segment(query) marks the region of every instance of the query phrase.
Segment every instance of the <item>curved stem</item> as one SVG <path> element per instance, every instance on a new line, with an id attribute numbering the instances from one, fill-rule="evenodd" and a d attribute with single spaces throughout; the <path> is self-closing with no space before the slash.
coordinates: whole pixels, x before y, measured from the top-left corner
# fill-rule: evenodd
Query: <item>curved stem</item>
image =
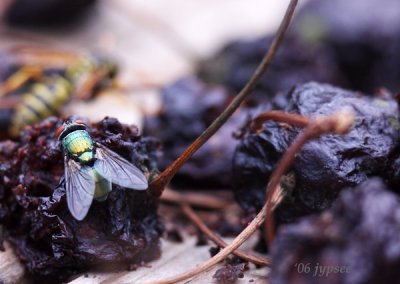
<path id="1" fill-rule="evenodd" d="M 191 206 L 216 210 L 224 209 L 231 204 L 230 200 L 223 199 L 218 197 L 199 193 L 192 192 L 188 193 L 181 193 L 177 191 L 171 189 L 167 187 L 164 191 L 162 196 L 159 198 L 163 202 L 168 202 L 173 203 L 180 204 L 184 202 L 191 205 Z"/>
<path id="2" fill-rule="evenodd" d="M 196 151 L 221 127 L 236 110 L 253 89 L 258 81 L 268 68 L 275 54 L 283 39 L 293 15 L 298 0 L 291 0 L 287 9 L 284 17 L 276 34 L 272 43 L 260 64 L 257 68 L 249 81 L 241 91 L 224 111 L 190 146 L 166 169 L 156 178 L 151 182 L 150 187 L 151 193 L 157 196 L 161 195 L 164 189 L 169 183 L 173 177 L 177 172 Z"/>
<path id="3" fill-rule="evenodd" d="M 180 206 L 185 215 L 196 225 L 199 230 L 203 233 L 212 241 L 220 247 L 224 249 L 227 245 L 227 243 L 210 229 L 201 219 L 194 211 L 189 205 L 184 203 Z M 231 253 L 245 260 L 253 263 L 260 266 L 267 266 L 271 264 L 270 259 L 265 258 L 249 254 L 246 253 L 240 250 L 236 250 Z"/>
<path id="4" fill-rule="evenodd" d="M 331 132 L 338 134 L 343 134 L 349 131 L 354 121 L 354 115 L 345 111 L 340 111 L 332 115 L 316 119 L 311 121 L 307 127 L 298 135 L 282 157 L 271 176 L 269 183 L 266 190 L 266 205 L 267 209 L 265 227 L 266 240 L 270 246 L 275 237 L 275 232 L 273 216 L 273 211 L 282 199 L 282 193 L 279 185 L 281 177 L 287 170 L 292 163 L 296 156 L 296 155 L 307 141 L 317 138 L 322 134 Z"/>
<path id="5" fill-rule="evenodd" d="M 287 113 L 280 111 L 272 110 L 274 111 L 270 111 L 262 113 L 252 120 L 251 126 L 252 130 L 257 131 L 261 130 L 262 128 L 262 124 L 267 121 L 270 120 L 286 123 L 299 127 L 305 127 L 309 124 L 310 120 L 310 119 L 299 114 Z"/>
<path id="6" fill-rule="evenodd" d="M 193 269 L 181 274 L 177 276 L 154 282 L 151 283 L 155 284 L 171 284 L 191 278 L 207 270 L 215 265 L 224 259 L 235 250 L 242 244 L 261 226 L 264 221 L 266 213 L 266 205 L 265 205 L 248 226 L 236 237 L 234 241 L 223 249 L 216 255 L 200 265 Z"/>

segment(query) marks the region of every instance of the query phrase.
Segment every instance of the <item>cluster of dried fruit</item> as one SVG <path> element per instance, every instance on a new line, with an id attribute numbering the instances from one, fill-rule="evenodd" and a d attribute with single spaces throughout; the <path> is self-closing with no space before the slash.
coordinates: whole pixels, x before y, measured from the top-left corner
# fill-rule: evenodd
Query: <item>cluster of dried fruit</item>
<path id="1" fill-rule="evenodd" d="M 383 1 L 375 0 L 355 0 L 349 4 L 346 0 L 330 1 L 323 1 L 313 0 L 301 9 L 293 23 L 292 29 L 288 34 L 269 71 L 261 80 L 256 91 L 264 96 L 275 96 L 277 92 L 285 93 L 295 84 L 300 84 L 312 80 L 370 93 L 374 91 L 376 87 L 384 86 L 392 91 L 397 91 L 400 87 L 399 67 L 400 63 L 400 57 L 397 52 L 400 45 L 400 3 L 395 0 L 387 0 Z M 264 54 L 265 49 L 272 40 L 272 35 L 252 41 L 238 41 L 227 46 L 213 58 L 205 62 L 200 66 L 199 75 L 207 81 L 224 85 L 236 91 L 240 90 L 248 80 L 262 58 Z"/>
<path id="2" fill-rule="evenodd" d="M 194 139 L 199 136 L 204 130 L 223 110 L 231 99 L 231 95 L 222 87 L 214 87 L 208 86 L 194 78 L 187 78 L 178 81 L 167 87 L 162 91 L 162 107 L 157 116 L 146 118 L 144 130 L 144 134 L 158 137 L 163 143 L 164 154 L 160 162 L 160 169 L 162 170 L 173 162 Z M 172 181 L 174 185 L 183 188 L 228 188 L 231 184 L 231 159 L 237 142 L 232 136 L 232 132 L 236 130 L 239 121 L 244 119 L 237 116 L 229 122 L 198 151 L 183 167 L 177 174 L 176 178 Z"/>
<path id="3" fill-rule="evenodd" d="M 395 17 L 397 12 L 390 13 L 388 17 L 380 17 L 378 22 L 358 11 L 362 1 L 352 2 L 351 9 L 346 8 L 346 0 L 327 4 L 312 0 L 300 13 L 272 64 L 268 74 L 264 75 L 239 115 L 243 119 L 237 119 L 221 130 L 225 133 L 215 135 L 223 137 L 225 149 L 231 149 L 237 144 L 227 132 L 240 129 L 248 116 L 250 106 L 253 118 L 257 111 L 251 108 L 263 104 L 262 109 L 266 110 L 270 108 L 284 109 L 287 103 L 287 94 L 294 85 L 313 81 L 322 82 L 353 89 L 369 92 L 382 85 L 395 92 L 399 89 L 399 70 L 398 57 L 390 54 L 400 42 L 396 22 L 399 17 Z M 159 133 L 165 142 L 164 147 L 165 156 L 162 163 L 166 165 L 181 153 L 183 149 L 201 133 L 216 115 L 210 116 L 210 97 L 215 95 L 213 90 L 192 79 L 185 83 L 179 81 L 166 88 L 163 97 L 164 106 L 158 117 L 152 119 L 152 123 L 148 126 L 150 133 Z M 246 42 L 241 41 L 230 44 L 214 57 L 200 65 L 199 74 L 207 83 L 217 84 L 231 92 L 237 92 L 241 90 L 263 57 L 266 48 L 272 41 L 272 36 Z M 222 163 L 222 160 L 228 161 L 232 151 L 223 151 L 222 158 L 214 153 L 221 153 L 220 143 L 208 143 L 202 151 L 193 158 L 173 182 L 177 184 L 193 185 L 193 181 L 201 187 L 205 185 L 222 186 L 228 185 L 226 177 L 232 178 L 226 170 L 231 167 L 228 162 Z M 374 12 L 385 15 L 394 10 L 400 11 L 398 1 L 387 0 L 383 8 L 373 1 L 368 5 L 381 7 Z M 222 110 L 228 101 L 224 99 L 214 99 L 212 109 Z M 171 97 L 180 98 L 180 106 L 170 103 L 178 101 Z M 338 17 L 338 13 L 346 13 L 347 17 Z M 346 19 L 350 19 L 352 24 L 346 25 Z M 211 159 L 216 163 L 209 163 Z M 200 95 L 199 88 L 203 90 Z"/>
<path id="4" fill-rule="evenodd" d="M 400 263 L 400 253 L 398 247 L 400 239 L 400 204 L 398 196 L 389 191 L 380 178 L 374 178 L 367 181 L 354 188 L 342 191 L 332 207 L 319 215 L 304 218 L 298 223 L 283 227 L 274 244 L 271 251 L 273 262 L 270 277 L 271 283 L 356 283 L 397 283 L 400 278 L 398 267 Z"/>
<path id="5" fill-rule="evenodd" d="M 312 1 L 300 12 L 293 31 L 289 35 L 268 74 L 262 78 L 253 97 L 182 169 L 174 180 L 176 186 L 206 188 L 232 186 L 236 199 L 249 216 L 254 216 L 265 202 L 265 192 L 272 170 L 302 129 L 285 123 L 267 121 L 259 132 L 246 125 L 248 112 L 254 117 L 258 112 L 276 109 L 312 118 L 346 108 L 355 114 L 356 120 L 352 129 L 344 136 L 328 135 L 307 143 L 297 155 L 289 171 L 282 177 L 280 186 L 284 193 L 283 200 L 274 212 L 275 223 L 282 229 L 271 249 L 273 260 L 271 279 L 274 283 L 329 281 L 333 283 L 354 283 L 377 282 L 378 271 L 384 267 L 388 281 L 399 278 L 396 268 L 400 258 L 396 247 L 399 203 L 386 187 L 396 190 L 400 184 L 400 142 L 399 102 L 389 91 L 381 90 L 370 96 L 319 83 L 305 83 L 311 80 L 329 83 L 372 93 L 373 88 L 383 85 L 395 92 L 399 87 L 399 57 L 396 51 L 400 41 L 398 34 L 399 1 L 386 0 L 383 10 L 370 9 L 379 15 L 377 22 L 359 12 L 362 0 L 352 1 L 350 10 L 345 0 L 335 2 Z M 114 190 L 105 203 L 94 203 L 86 219 L 78 223 L 67 211 L 64 182 L 57 184 L 63 173 L 62 154 L 53 134 L 60 120 L 50 119 L 25 131 L 18 142 L 4 142 L 0 144 L 0 160 L 5 161 L 0 167 L 0 223 L 6 227 L 6 238 L 16 246 L 29 271 L 39 277 L 57 276 L 61 278 L 89 266 L 119 262 L 128 264 L 159 257 L 158 241 L 162 227 L 157 215 L 157 199 L 143 192 Z M 204 64 L 200 76 L 225 87 L 209 87 L 195 79 L 180 80 L 163 90 L 163 107 L 158 116 L 146 119 L 145 133 L 159 137 L 164 144 L 164 156 L 161 162 L 161 170 L 169 165 L 210 124 L 232 99 L 231 92 L 236 92 L 242 88 L 263 56 L 265 47 L 273 40 L 267 37 L 253 42 L 235 43 L 227 47 L 213 62 L 218 64 Z M 136 129 L 123 126 L 114 120 L 106 119 L 93 127 L 91 134 L 95 141 L 103 143 L 138 166 L 153 170 L 159 144 L 154 140 L 139 137 Z M 215 274 L 215 278 L 226 282 L 233 281 L 242 276 L 245 266 L 229 265 Z M 238 130 L 239 141 L 232 138 L 233 130 Z M 350 13 L 338 18 L 333 11 Z M 360 266 L 360 258 L 365 259 L 369 265 Z M 304 270 L 305 265 L 314 270 L 312 274 Z M 366 245 L 366 241 L 371 250 L 362 254 Z M 304 217 L 313 213 L 321 213 L 312 217 Z M 371 5 L 383 6 L 374 0 Z M 222 61 L 225 70 L 219 69 Z M 379 233 L 378 226 L 386 233 Z"/>
<path id="6" fill-rule="evenodd" d="M 318 140 L 307 143 L 303 149 L 296 157 L 290 171 L 282 182 L 286 196 L 285 200 L 277 210 L 278 223 L 288 223 L 303 215 L 320 211 L 330 206 L 332 202 L 342 188 L 356 185 L 372 176 L 381 176 L 387 179 L 388 168 L 391 164 L 391 156 L 395 150 L 399 139 L 399 114 L 397 102 L 391 98 L 369 97 L 327 85 L 315 83 L 308 83 L 294 89 L 288 96 L 288 104 L 285 111 L 311 117 L 331 114 L 344 107 L 355 113 L 356 117 L 355 124 L 349 133 L 343 136 L 331 135 L 325 135 Z M 265 191 L 270 174 L 277 162 L 301 129 L 288 125 L 275 122 L 268 122 L 263 125 L 262 131 L 255 132 L 249 128 L 236 150 L 233 163 L 234 167 L 234 190 L 237 200 L 248 213 L 253 214 L 259 211 L 265 200 Z"/>
<path id="7" fill-rule="evenodd" d="M 105 202 L 94 201 L 86 218 L 82 221 L 75 220 L 68 209 L 65 194 L 65 181 L 61 178 L 64 173 L 64 158 L 58 141 L 54 136 L 54 132 L 62 123 L 60 119 L 50 118 L 23 132 L 18 142 L 5 141 L 0 143 L 0 158 L 2 162 L 0 170 L 0 223 L 5 227 L 5 238 L 13 244 L 29 272 L 37 279 L 59 281 L 79 271 L 95 266 L 111 268 L 117 265 L 125 265 L 152 260 L 160 256 L 159 238 L 163 230 L 162 224 L 157 214 L 158 199 L 142 191 L 134 191 L 113 185 L 113 190 Z M 124 126 L 114 119 L 106 118 L 88 129 L 94 140 L 105 145 L 140 168 L 151 171 L 156 168 L 156 157 L 159 150 L 159 142 L 152 138 L 139 137 L 137 128 Z"/>
<path id="8" fill-rule="evenodd" d="M 326 135 L 315 141 L 309 142 L 296 157 L 291 169 L 280 181 L 284 194 L 283 201 L 275 211 L 275 220 L 277 225 L 293 223 L 307 215 L 329 209 L 340 194 L 355 199 L 361 189 L 351 189 L 358 185 L 364 189 L 365 200 L 353 203 L 356 209 L 350 210 L 351 201 L 340 207 L 342 216 L 335 222 L 340 210 L 334 209 L 329 220 L 334 228 L 339 227 L 339 238 L 329 236 L 321 242 L 324 237 L 326 213 L 313 218 L 313 224 L 306 219 L 298 225 L 291 225 L 273 247 L 273 262 L 276 257 L 278 262 L 272 269 L 272 280 L 279 284 L 298 280 L 308 284 L 312 275 L 298 275 L 292 262 L 293 258 L 303 263 L 318 263 L 324 267 L 328 265 L 330 253 L 337 257 L 333 266 L 350 265 L 354 275 L 337 274 L 324 277 L 324 281 L 352 283 L 376 282 L 376 269 L 363 274 L 364 268 L 356 263 L 361 259 L 353 255 L 346 263 L 347 254 L 364 248 L 351 245 L 365 237 L 381 223 L 399 226 L 399 220 L 386 219 L 398 204 L 394 202 L 382 216 L 378 211 L 375 219 L 365 208 L 377 193 L 369 187 L 379 187 L 385 197 L 378 198 L 376 208 L 385 208 L 388 197 L 395 199 L 394 195 L 384 191 L 391 190 L 396 191 L 400 183 L 400 131 L 398 98 L 389 93 L 399 91 L 399 55 L 393 53 L 400 44 L 399 30 L 400 6 L 399 1 L 367 1 L 354 1 L 350 4 L 344 1 L 310 1 L 299 14 L 291 31 L 267 74 L 261 80 L 254 92 L 254 97 L 242 108 L 242 112 L 255 105 L 265 104 L 263 110 L 277 109 L 310 117 L 331 114 L 337 110 L 347 108 L 355 114 L 356 120 L 350 132 L 344 136 Z M 241 139 L 235 150 L 233 161 L 233 189 L 237 200 L 249 216 L 254 216 L 265 202 L 265 192 L 271 171 L 302 129 L 286 124 L 271 121 L 266 123 L 258 133 L 237 123 L 236 129 L 241 129 Z M 264 55 L 265 48 L 272 40 L 271 36 L 251 42 L 237 42 L 228 46 L 219 54 L 201 66 L 199 75 L 209 83 L 220 84 L 230 91 L 237 92 L 241 90 Z M 387 277 L 398 277 L 394 268 L 398 261 L 395 247 L 384 245 L 388 238 L 393 242 L 398 239 L 393 233 L 382 238 L 373 233 L 370 242 L 374 249 L 367 257 L 371 266 L 377 266 L 373 259 L 381 249 L 389 252 L 381 259 L 388 270 Z M 362 224 L 362 237 L 348 238 L 355 218 Z M 319 83 L 306 83 L 309 81 L 324 82 L 374 95 L 367 95 Z M 383 180 L 380 184 L 370 179 L 377 176 Z M 203 101 L 197 100 L 194 104 L 199 108 Z M 257 110 L 251 109 L 252 117 L 256 116 Z M 217 168 L 214 172 L 217 178 L 221 172 Z M 346 239 L 348 244 L 344 249 L 341 245 Z M 311 245 L 303 243 L 302 238 L 307 240 Z M 365 13 L 366 9 L 376 16 Z M 390 91 L 379 88 L 386 86 Z M 292 89 L 293 85 L 304 83 Z M 290 252 L 294 246 L 295 254 Z M 163 120 L 168 121 L 167 114 Z"/>

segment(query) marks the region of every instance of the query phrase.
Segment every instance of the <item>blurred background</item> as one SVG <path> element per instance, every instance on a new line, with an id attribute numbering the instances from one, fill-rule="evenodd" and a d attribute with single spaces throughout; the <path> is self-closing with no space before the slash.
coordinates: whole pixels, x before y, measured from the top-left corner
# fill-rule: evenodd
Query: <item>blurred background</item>
<path id="1" fill-rule="evenodd" d="M 141 125 L 140 115 L 133 115 L 132 108 L 149 113 L 156 111 L 159 106 L 159 98 L 156 93 L 158 88 L 192 72 L 199 61 L 209 57 L 231 40 L 240 38 L 251 39 L 275 30 L 288 2 L 279 0 L 263 1 L 185 1 L 181 0 L 163 1 L 99 0 L 78 0 L 74 1 L 50 0 L 34 2 L 25 0 L 9 0 L 0 2 L 0 11 L 2 22 L 0 28 L 0 48 L 4 51 L 11 47 L 22 46 L 44 47 L 63 51 L 80 53 L 85 52 L 100 54 L 116 62 L 120 70 L 118 79 L 128 94 L 114 102 L 108 98 L 96 103 L 92 101 L 88 104 L 74 103 L 64 110 L 64 114 L 77 114 L 89 116 L 96 120 L 108 115 L 119 117 L 122 121 Z M 126 97 L 135 102 L 134 106 L 127 105 Z"/>

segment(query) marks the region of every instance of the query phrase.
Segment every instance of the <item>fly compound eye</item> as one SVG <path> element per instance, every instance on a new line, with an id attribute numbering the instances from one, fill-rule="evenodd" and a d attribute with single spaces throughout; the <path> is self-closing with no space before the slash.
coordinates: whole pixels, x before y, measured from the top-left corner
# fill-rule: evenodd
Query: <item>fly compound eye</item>
<path id="1" fill-rule="evenodd" d="M 76 120 L 75 123 L 78 124 L 82 125 L 87 126 L 85 122 L 81 120 Z"/>
<path id="2" fill-rule="evenodd" d="M 64 123 L 63 125 L 58 128 L 55 133 L 55 137 L 58 139 L 62 133 L 65 129 Z"/>

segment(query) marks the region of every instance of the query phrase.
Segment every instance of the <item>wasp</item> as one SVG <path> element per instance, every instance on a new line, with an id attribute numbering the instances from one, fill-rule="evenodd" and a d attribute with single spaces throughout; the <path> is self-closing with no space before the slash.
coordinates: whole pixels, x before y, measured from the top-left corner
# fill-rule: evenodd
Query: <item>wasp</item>
<path id="1" fill-rule="evenodd" d="M 110 83 L 115 77 L 118 71 L 117 65 L 110 61 L 90 55 L 75 55 L 64 52 L 40 50 L 32 48 L 26 48 L 21 50 L 17 50 L 18 54 L 26 64 L 19 68 L 0 85 L 0 109 L 13 109 L 9 116 L 2 117 L 2 124 L 10 136 L 17 137 L 24 126 L 36 123 L 47 117 L 60 113 L 62 109 L 72 98 L 85 100 L 90 99 L 98 88 Z"/>
<path id="2" fill-rule="evenodd" d="M 88 131 L 85 123 L 79 120 L 75 121 L 67 121 L 56 131 L 55 135 L 62 145 L 64 156 L 65 180 L 65 185 L 68 208 L 73 217 L 78 220 L 83 220 L 87 214 L 94 198 L 99 201 L 105 201 L 112 189 L 112 183 L 122 187 L 137 190 L 146 190 L 148 187 L 148 182 L 143 172 L 125 159 L 102 144 L 94 142 Z"/>

